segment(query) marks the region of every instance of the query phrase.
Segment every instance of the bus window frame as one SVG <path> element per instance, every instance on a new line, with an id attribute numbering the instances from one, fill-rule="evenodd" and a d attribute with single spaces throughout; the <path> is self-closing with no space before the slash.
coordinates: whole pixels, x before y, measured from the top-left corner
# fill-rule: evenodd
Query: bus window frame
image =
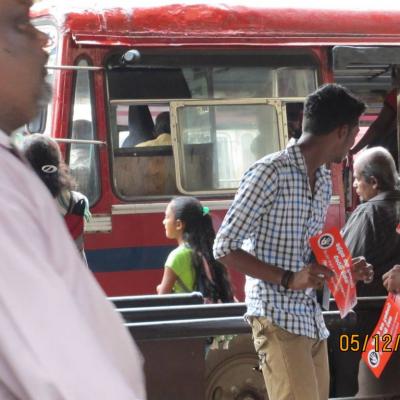
<path id="1" fill-rule="evenodd" d="M 68 122 L 68 133 L 67 138 L 71 140 L 67 144 L 66 158 L 68 166 L 70 165 L 71 148 L 73 144 L 77 144 L 72 137 L 73 118 L 74 114 L 75 100 L 77 85 L 77 79 L 78 73 L 85 72 L 88 74 L 88 81 L 91 113 L 92 121 L 91 121 L 93 133 L 93 140 L 98 141 L 97 124 L 97 117 L 95 99 L 94 76 L 95 70 L 82 68 L 83 69 L 74 69 L 72 78 L 71 103 L 71 111 Z M 96 154 L 95 157 L 95 168 L 97 172 L 97 181 L 96 183 L 97 191 L 96 195 L 92 201 L 87 194 L 83 193 L 88 199 L 90 207 L 92 207 L 101 200 L 102 188 L 102 177 L 101 179 L 100 157 L 98 145 L 103 145 L 103 142 L 93 143 L 89 140 L 86 145 L 92 145 Z M 79 66 L 79 63 L 83 60 L 87 61 L 87 66 L 90 67 L 94 65 L 91 57 L 86 53 L 78 55 L 74 60 L 73 65 L 75 67 Z M 79 142 L 79 144 L 86 144 L 83 142 Z"/>
<path id="2" fill-rule="evenodd" d="M 109 85 L 109 75 L 105 72 L 105 98 L 107 114 L 107 139 L 109 160 L 110 164 L 109 168 L 111 187 L 113 194 L 120 200 L 124 202 L 131 203 L 146 201 L 164 201 L 171 198 L 171 194 L 144 195 L 129 196 L 122 194 L 117 185 L 115 179 L 116 172 L 115 163 L 115 155 L 135 153 L 137 151 L 132 149 L 124 151 L 120 151 L 114 142 L 115 128 L 111 111 L 113 105 L 136 105 L 169 104 L 171 113 L 171 104 L 175 102 L 202 101 L 210 102 L 215 100 L 220 101 L 228 101 L 235 100 L 235 98 L 222 98 L 214 99 L 206 98 L 202 99 L 176 98 L 164 98 L 160 99 L 148 98 L 138 98 L 136 99 L 111 97 Z M 273 48 L 268 50 L 268 56 L 272 57 L 276 55 L 285 57 L 286 62 L 272 63 L 271 66 L 288 69 L 310 69 L 314 71 L 313 75 L 316 89 L 320 84 L 322 75 L 321 68 L 321 60 L 315 51 L 308 50 L 299 47 L 290 50 L 279 48 Z M 162 57 L 166 56 L 179 58 L 183 54 L 185 55 L 198 54 L 198 50 L 188 49 L 174 49 L 173 54 L 170 49 L 163 49 L 156 51 L 153 49 L 141 49 L 140 46 L 136 48 L 143 54 L 154 54 L 158 57 Z M 225 198 L 230 197 L 236 192 L 237 188 L 233 190 L 212 191 L 201 191 L 200 197 L 206 197 L 212 195 L 218 198 Z M 293 102 L 304 101 L 305 97 L 277 97 L 277 79 L 274 79 L 275 85 L 273 88 L 273 97 L 263 98 L 273 100 L 271 101 L 280 100 L 283 102 Z M 253 49 L 243 52 L 237 48 L 235 55 L 239 57 L 248 54 L 253 56 L 266 55 L 261 49 L 258 53 Z M 202 53 L 203 56 L 221 55 L 232 54 L 226 49 L 221 54 L 221 49 L 208 49 L 207 53 Z M 121 53 L 121 50 L 110 51 L 105 57 L 104 68 L 107 71 L 107 66 L 111 59 Z M 288 131 L 286 117 L 286 108 L 283 103 L 282 110 L 284 117 L 284 122 L 281 123 L 285 126 L 284 136 L 288 137 Z M 174 132 L 174 128 L 171 114 L 171 139 L 173 143 Z M 183 193 L 179 187 L 180 182 L 176 177 L 176 185 L 178 193 Z M 297 57 L 305 62 L 298 62 L 297 58 L 291 62 L 293 56 Z M 283 150 L 289 140 L 287 139 L 284 146 L 280 145 L 280 149 Z M 245 98 L 245 100 L 250 102 L 256 98 Z M 175 153 L 173 153 L 175 168 L 176 166 L 176 158 Z M 136 153 L 144 154 L 144 150 L 140 150 Z M 177 66 L 187 65 L 178 62 Z M 240 67 L 241 63 L 233 65 Z M 174 145 L 172 142 L 172 147 L 174 152 Z M 140 64 L 135 64 L 135 66 L 140 66 Z M 188 65 L 192 66 L 191 62 Z"/>
<path id="3" fill-rule="evenodd" d="M 278 138 L 280 151 L 288 145 L 289 138 L 286 104 L 291 103 L 304 103 L 306 97 L 283 97 L 281 98 L 260 98 L 200 100 L 184 99 L 173 100 L 165 99 L 140 99 L 136 100 L 130 99 L 114 99 L 109 102 L 109 106 L 118 105 L 141 105 L 164 104 L 168 103 L 170 108 L 172 153 L 174 160 L 176 179 L 176 185 L 179 193 L 204 197 L 211 195 L 218 197 L 223 197 L 230 196 L 236 192 L 237 188 L 229 190 L 225 189 L 194 191 L 188 191 L 183 189 L 180 168 L 181 158 L 179 150 L 181 135 L 177 132 L 178 122 L 177 109 L 189 105 L 193 106 L 198 105 L 271 105 L 275 107 L 277 113 L 277 117 L 279 134 Z M 107 139 L 111 144 L 110 148 L 112 164 L 112 181 L 115 182 L 114 176 L 115 172 L 114 160 L 115 154 L 120 155 L 133 156 L 137 153 L 151 155 L 153 151 L 159 153 L 162 147 L 158 147 L 153 149 L 144 148 L 140 148 L 123 149 L 114 147 L 111 136 Z M 124 201 L 131 202 L 147 200 L 160 200 L 170 198 L 171 194 L 149 195 L 144 195 L 131 197 L 122 195 L 114 183 L 114 189 L 118 197 Z"/>
<path id="4" fill-rule="evenodd" d="M 286 146 L 288 142 L 288 137 L 286 113 L 286 106 L 281 99 L 271 98 L 244 98 L 239 99 L 227 99 L 205 100 L 193 100 L 173 101 L 170 103 L 171 123 L 171 133 L 176 175 L 176 184 L 179 192 L 186 195 L 203 196 L 211 195 L 218 196 L 225 196 L 235 194 L 238 188 L 226 189 L 216 189 L 192 191 L 185 190 L 182 183 L 183 181 L 183 163 L 184 163 L 182 151 L 182 136 L 179 129 L 178 116 L 178 109 L 190 106 L 202 106 L 247 105 L 268 105 L 274 107 L 277 115 L 278 129 L 278 137 L 279 149 L 283 150 Z"/>

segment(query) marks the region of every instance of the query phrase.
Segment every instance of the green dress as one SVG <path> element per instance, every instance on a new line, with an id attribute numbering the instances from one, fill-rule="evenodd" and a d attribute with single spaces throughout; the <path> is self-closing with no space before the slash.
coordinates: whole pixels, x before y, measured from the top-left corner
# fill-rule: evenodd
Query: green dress
<path id="1" fill-rule="evenodd" d="M 171 268 L 179 279 L 175 283 L 173 287 L 173 293 L 185 293 L 189 291 L 194 291 L 195 285 L 195 273 L 194 269 L 192 265 L 192 250 L 188 247 L 184 245 L 180 245 L 170 253 L 165 263 L 165 268 Z M 186 289 L 181 285 L 180 286 L 179 280 L 182 281 Z"/>

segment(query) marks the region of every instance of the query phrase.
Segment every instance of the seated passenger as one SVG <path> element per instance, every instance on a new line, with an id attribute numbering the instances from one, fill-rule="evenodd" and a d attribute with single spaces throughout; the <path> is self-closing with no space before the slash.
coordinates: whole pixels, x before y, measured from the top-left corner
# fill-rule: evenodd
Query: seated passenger
<path id="1" fill-rule="evenodd" d="M 153 132 L 155 139 L 149 140 L 138 144 L 134 147 L 164 146 L 171 145 L 170 122 L 170 112 L 163 112 L 158 114 L 156 118 Z"/>

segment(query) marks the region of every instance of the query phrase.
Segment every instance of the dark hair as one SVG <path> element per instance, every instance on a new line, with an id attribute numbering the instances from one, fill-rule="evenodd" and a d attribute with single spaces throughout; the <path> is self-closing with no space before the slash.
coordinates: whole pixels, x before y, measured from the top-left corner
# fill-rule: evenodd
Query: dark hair
<path id="1" fill-rule="evenodd" d="M 68 168 L 62 160 L 59 148 L 56 142 L 47 136 L 40 134 L 33 134 L 25 138 L 23 146 L 23 151 L 27 160 L 28 160 L 33 169 L 44 183 L 51 193 L 53 197 L 57 197 L 63 189 L 72 189 L 74 185 L 74 181 L 68 172 Z"/>
<path id="2" fill-rule="evenodd" d="M 385 191 L 394 190 L 399 183 L 399 179 L 394 160 L 392 156 L 388 150 L 382 147 L 371 147 L 373 148 L 366 149 L 362 151 L 355 162 L 359 167 L 359 172 L 361 176 L 363 176 L 366 182 L 370 183 L 373 176 L 377 182 L 377 186 L 380 191 Z"/>
<path id="3" fill-rule="evenodd" d="M 336 84 L 325 84 L 307 97 L 304 105 L 303 126 L 303 131 L 315 135 L 322 135 L 330 133 L 333 130 L 344 125 L 355 126 L 358 122 L 359 118 L 366 108 L 365 103 L 358 99 L 343 86 Z"/>
<path id="4" fill-rule="evenodd" d="M 154 136 L 157 137 L 161 134 L 166 133 L 170 133 L 170 114 L 167 110 L 166 112 L 161 112 L 161 113 L 157 115 L 155 122 L 154 129 Z"/>
<path id="5" fill-rule="evenodd" d="M 182 220 L 183 226 L 183 239 L 192 248 L 192 261 L 195 269 L 197 289 L 202 292 L 205 297 L 210 297 L 215 302 L 220 299 L 223 303 L 233 301 L 233 296 L 227 272 L 225 266 L 216 260 L 213 255 L 213 245 L 215 237 L 215 233 L 209 213 L 204 211 L 200 201 L 193 197 L 183 196 L 172 198 L 171 205 L 176 219 Z M 210 267 L 210 272 L 213 278 L 214 282 L 209 280 L 205 271 L 202 256 L 205 259 Z M 205 286 L 203 289 L 201 285 Z"/>

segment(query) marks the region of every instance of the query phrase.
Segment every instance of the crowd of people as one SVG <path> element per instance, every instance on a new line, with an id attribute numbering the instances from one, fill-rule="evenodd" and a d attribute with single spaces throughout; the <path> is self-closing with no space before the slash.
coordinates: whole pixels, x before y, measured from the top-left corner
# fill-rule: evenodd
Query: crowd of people
<path id="1" fill-rule="evenodd" d="M 83 224 L 90 214 L 86 196 L 74 190 L 74 184 L 55 141 L 42 135 L 33 135 L 25 141 L 22 155 L 9 138 L 15 129 L 28 122 L 49 99 L 49 89 L 45 82 L 46 36 L 35 28 L 29 20 L 30 0 L 3 0 L 0 4 L 0 67 L 3 83 L 1 87 L 0 134 L 1 239 L 3 243 L 0 312 L 0 398 L 5 399 L 98 399 L 146 399 L 142 358 L 134 342 L 125 329 L 121 319 L 107 300 L 84 263 Z M 156 290 L 158 294 L 200 291 L 209 302 L 231 302 L 234 297 L 225 264 L 246 274 L 246 319 L 251 326 L 256 349 L 270 400 L 328 400 L 329 380 L 327 341 L 328 334 L 316 293 L 332 276 L 332 271 L 313 259 L 308 239 L 322 230 L 331 196 L 331 179 L 326 164 L 342 162 L 353 146 L 365 104 L 342 86 L 328 83 L 308 96 L 304 106 L 302 132 L 296 143 L 279 152 L 265 156 L 248 169 L 216 236 L 209 209 L 192 197 L 174 197 L 166 207 L 164 223 L 166 238 L 176 240 L 178 247 L 171 252 L 166 261 L 162 279 Z M 393 157 L 383 147 L 373 147 L 359 155 L 354 165 L 354 186 L 362 202 L 341 231 L 353 257 L 351 268 L 359 295 L 383 295 L 389 292 L 400 293 L 400 236 L 396 231 L 400 218 L 400 193 L 398 189 L 398 175 Z M 379 382 L 361 363 L 358 378 L 360 395 L 395 391 L 399 359 L 396 354 Z M 380 313 L 372 313 L 357 326 L 362 335 L 370 334 Z M 169 120 L 154 134 L 170 142 Z M 170 118 L 168 112 L 159 119 Z"/>

